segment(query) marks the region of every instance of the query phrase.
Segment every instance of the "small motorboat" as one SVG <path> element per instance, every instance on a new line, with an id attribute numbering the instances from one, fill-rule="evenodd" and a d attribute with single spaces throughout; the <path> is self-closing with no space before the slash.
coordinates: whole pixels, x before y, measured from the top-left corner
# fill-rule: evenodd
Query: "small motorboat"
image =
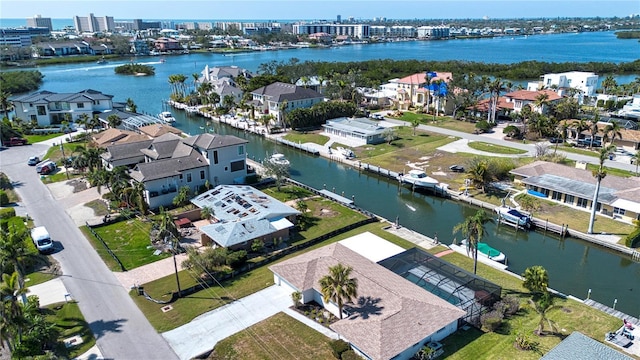
<path id="1" fill-rule="evenodd" d="M 163 111 L 165 112 L 161 112 L 158 116 L 158 118 L 166 122 L 167 123 L 172 123 L 176 121 L 176 120 L 172 114 L 172 113 L 168 111 Z"/>
<path id="2" fill-rule="evenodd" d="M 108 62 L 103 56 L 101 59 L 96 62 L 98 64 L 107 64 Z"/>
<path id="3" fill-rule="evenodd" d="M 346 159 L 352 159 L 356 157 L 354 152 L 350 149 L 349 148 L 337 147 L 337 149 L 338 153 Z"/>
<path id="4" fill-rule="evenodd" d="M 478 255 L 497 262 L 505 263 L 506 257 L 503 253 L 496 249 L 483 242 L 478 242 Z M 461 240 L 461 246 L 467 248 L 467 239 Z"/>
<path id="5" fill-rule="evenodd" d="M 278 153 L 273 153 L 269 159 L 269 161 L 273 164 L 283 166 L 289 166 L 290 164 L 289 160 L 286 158 L 284 154 Z"/>
<path id="6" fill-rule="evenodd" d="M 535 226 L 530 215 L 526 213 L 510 207 L 506 206 L 500 206 L 495 209 L 496 213 L 499 215 L 500 219 L 509 223 L 525 229 L 530 229 Z"/>
<path id="7" fill-rule="evenodd" d="M 417 187 L 432 189 L 436 187 L 439 182 L 435 179 L 428 176 L 425 171 L 417 169 L 411 169 L 408 174 L 403 174 L 400 176 L 400 180 L 402 183 L 406 183 L 414 185 Z"/>

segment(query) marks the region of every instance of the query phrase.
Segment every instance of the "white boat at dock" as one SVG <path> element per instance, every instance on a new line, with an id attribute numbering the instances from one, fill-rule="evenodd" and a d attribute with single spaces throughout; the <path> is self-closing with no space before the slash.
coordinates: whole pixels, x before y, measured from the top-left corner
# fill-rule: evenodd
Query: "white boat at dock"
<path id="1" fill-rule="evenodd" d="M 337 150 L 340 155 L 346 159 L 352 159 L 356 157 L 354 152 L 350 149 L 349 148 L 337 147 Z"/>
<path id="2" fill-rule="evenodd" d="M 440 183 L 435 179 L 428 176 L 425 171 L 417 169 L 412 169 L 406 174 L 400 175 L 400 180 L 402 183 L 406 183 L 422 188 L 433 189 Z"/>
<path id="3" fill-rule="evenodd" d="M 506 259 L 506 255 L 494 248 L 493 248 L 486 243 L 482 242 L 478 242 L 478 257 L 483 257 L 496 262 L 505 263 Z M 463 239 L 460 246 L 467 248 L 467 239 Z"/>
<path id="4" fill-rule="evenodd" d="M 501 220 L 514 226 L 520 227 L 524 229 L 532 229 L 535 225 L 530 215 L 526 213 L 510 207 L 506 206 L 502 206 L 495 208 L 495 210 Z"/>
<path id="5" fill-rule="evenodd" d="M 159 113 L 158 118 L 160 119 L 167 123 L 172 123 L 176 121 L 171 112 L 167 111 L 166 111 Z"/>

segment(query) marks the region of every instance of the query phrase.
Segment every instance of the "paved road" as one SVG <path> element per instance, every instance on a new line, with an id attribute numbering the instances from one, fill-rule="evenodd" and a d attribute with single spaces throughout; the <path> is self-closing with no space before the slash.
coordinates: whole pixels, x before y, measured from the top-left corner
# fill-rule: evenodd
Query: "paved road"
<path id="1" fill-rule="evenodd" d="M 56 245 L 56 251 L 53 256 L 60 263 L 63 272 L 62 281 L 75 300 L 79 302 L 80 309 L 97 339 L 97 343 L 103 355 L 110 359 L 177 359 L 176 355 L 164 339 L 152 327 L 122 286 L 100 258 L 62 207 L 52 196 L 45 185 L 40 181 L 33 167 L 26 165 L 28 157 L 36 155 L 42 157 L 49 145 L 35 144 L 30 146 L 16 147 L 0 150 L 0 170 L 10 177 L 30 216 L 34 218 L 36 225 L 43 225 L 47 227 Z"/>

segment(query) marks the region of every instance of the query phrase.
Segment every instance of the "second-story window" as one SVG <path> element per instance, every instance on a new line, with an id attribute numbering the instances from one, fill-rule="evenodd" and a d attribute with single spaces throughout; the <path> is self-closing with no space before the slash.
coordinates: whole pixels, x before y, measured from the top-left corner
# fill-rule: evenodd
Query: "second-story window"
<path id="1" fill-rule="evenodd" d="M 192 181 L 192 177 L 191 174 L 187 174 L 187 182 L 191 182 Z"/>
<path id="2" fill-rule="evenodd" d="M 213 154 L 214 156 L 214 164 L 218 164 L 218 154 L 217 150 L 214 150 Z"/>

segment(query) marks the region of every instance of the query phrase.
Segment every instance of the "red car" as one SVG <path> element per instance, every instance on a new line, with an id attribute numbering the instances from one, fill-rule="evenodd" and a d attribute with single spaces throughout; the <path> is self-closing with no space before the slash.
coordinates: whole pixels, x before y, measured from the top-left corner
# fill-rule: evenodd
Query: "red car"
<path id="1" fill-rule="evenodd" d="M 11 137 L 11 138 L 6 141 L 5 140 L 5 145 L 8 146 L 18 146 L 25 145 L 29 142 L 26 139 L 18 137 Z"/>

